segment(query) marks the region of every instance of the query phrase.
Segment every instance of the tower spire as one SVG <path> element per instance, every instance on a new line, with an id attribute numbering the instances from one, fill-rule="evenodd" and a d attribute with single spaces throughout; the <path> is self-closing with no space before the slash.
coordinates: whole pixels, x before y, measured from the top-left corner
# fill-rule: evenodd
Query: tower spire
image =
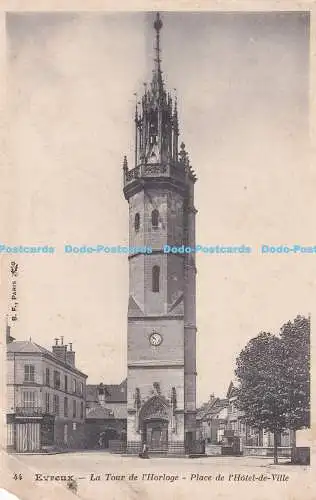
<path id="1" fill-rule="evenodd" d="M 181 241 L 184 247 L 195 248 L 195 235 L 194 178 L 184 144 L 179 159 L 178 142 L 178 114 L 177 105 L 162 78 L 160 51 L 160 32 L 162 25 L 159 13 L 152 15 L 152 44 L 156 50 L 151 84 L 145 88 L 138 110 L 135 114 L 135 166 L 129 170 L 125 159 L 123 174 L 123 192 L 129 207 L 129 239 L 131 246 L 128 259 L 129 265 L 129 297 L 127 319 L 127 335 L 128 339 L 127 356 L 127 404 L 128 410 L 127 437 L 127 453 L 136 453 L 134 444 L 141 445 L 145 437 L 153 451 L 161 451 L 161 439 L 167 455 L 175 453 L 184 454 L 188 452 L 188 436 L 195 436 L 197 431 L 196 418 L 196 311 L 195 304 L 196 270 L 194 255 L 170 255 L 162 249 L 167 245 L 177 246 Z M 150 246 L 152 252 L 140 254 L 138 245 L 141 241 Z M 159 443 L 152 436 L 152 418 L 156 421 L 156 433 Z M 167 368 L 175 364 L 174 359 L 182 359 L 181 366 L 174 370 Z M 139 318 L 141 314 L 142 341 L 139 334 Z M 160 348 L 164 334 L 166 339 L 166 347 Z M 176 333 L 174 322 L 177 317 Z"/>
<path id="2" fill-rule="evenodd" d="M 154 48 L 154 65 L 151 83 L 148 86 L 144 83 L 144 92 L 142 97 L 136 107 L 135 112 L 135 167 L 146 165 L 171 165 L 184 171 L 184 163 L 180 161 L 178 146 L 179 131 L 177 101 L 176 94 L 173 98 L 170 92 L 167 91 L 163 81 L 161 65 L 161 44 L 160 34 L 163 24 L 159 11 L 153 19 L 153 26 L 155 35 Z M 124 166 L 124 175 L 129 174 L 126 160 Z"/>
<path id="3" fill-rule="evenodd" d="M 156 32 L 155 49 L 154 65 L 152 81 L 151 87 L 153 95 L 154 95 L 157 101 L 161 100 L 163 95 L 163 83 L 161 65 L 161 59 L 160 55 L 161 51 L 160 44 L 160 31 L 162 28 L 163 24 L 159 13 L 157 13 L 153 25 Z"/>
<path id="4" fill-rule="evenodd" d="M 160 56 L 161 49 L 160 48 L 160 30 L 162 29 L 163 25 L 159 12 L 157 12 L 156 17 L 154 23 L 154 28 L 156 32 L 155 58 L 154 60 L 155 62 L 155 72 L 157 76 L 158 81 L 162 83 L 161 59 Z"/>

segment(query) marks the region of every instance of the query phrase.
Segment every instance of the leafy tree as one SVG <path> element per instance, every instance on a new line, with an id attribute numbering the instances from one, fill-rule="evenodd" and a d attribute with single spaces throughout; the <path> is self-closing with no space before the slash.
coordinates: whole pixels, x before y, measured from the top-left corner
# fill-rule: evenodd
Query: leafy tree
<path id="1" fill-rule="evenodd" d="M 282 343 L 282 353 L 284 361 L 284 376 L 288 399 L 287 404 L 286 418 L 288 428 L 293 430 L 292 437 L 292 457 L 295 450 L 296 442 L 295 436 L 298 429 L 310 426 L 310 319 L 302 316 L 297 316 L 293 322 L 289 322 L 283 325 L 280 332 L 280 336 Z"/>
<path id="2" fill-rule="evenodd" d="M 272 335 L 269 333 L 262 332 L 257 337 L 250 340 L 238 357 L 236 363 L 236 375 L 239 381 L 237 404 L 238 408 L 244 412 L 244 421 L 251 426 L 260 429 L 268 430 L 274 434 L 274 462 L 278 464 L 278 456 L 277 451 L 279 434 L 285 430 L 287 423 L 286 419 L 288 398 L 284 381 L 284 372 L 282 355 L 283 351 L 281 347 L 282 342 L 280 338 Z"/>
<path id="3" fill-rule="evenodd" d="M 277 454 L 278 438 L 284 429 L 292 429 L 292 447 L 295 448 L 295 430 L 310 426 L 310 319 L 298 315 L 293 322 L 288 322 L 282 326 L 279 337 L 266 333 L 260 333 L 257 337 L 250 340 L 237 359 L 235 372 L 239 382 L 237 405 L 244 414 L 244 421 L 255 428 L 267 430 L 274 433 L 274 460 L 277 464 Z"/>

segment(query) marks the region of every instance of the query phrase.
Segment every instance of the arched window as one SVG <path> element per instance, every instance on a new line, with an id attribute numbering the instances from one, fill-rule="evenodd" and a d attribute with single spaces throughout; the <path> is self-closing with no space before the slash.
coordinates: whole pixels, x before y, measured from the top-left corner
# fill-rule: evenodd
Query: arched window
<path id="1" fill-rule="evenodd" d="M 158 266 L 154 266 L 152 269 L 152 291 L 155 292 L 159 292 L 159 285 L 160 271 L 160 267 Z"/>
<path id="2" fill-rule="evenodd" d="M 137 213 L 135 214 L 134 225 L 135 231 L 138 231 L 140 226 L 140 217 L 139 213 Z"/>
<path id="3" fill-rule="evenodd" d="M 155 208 L 152 212 L 151 218 L 152 220 L 152 227 L 157 228 L 158 228 L 159 216 L 159 211 L 156 209 Z"/>

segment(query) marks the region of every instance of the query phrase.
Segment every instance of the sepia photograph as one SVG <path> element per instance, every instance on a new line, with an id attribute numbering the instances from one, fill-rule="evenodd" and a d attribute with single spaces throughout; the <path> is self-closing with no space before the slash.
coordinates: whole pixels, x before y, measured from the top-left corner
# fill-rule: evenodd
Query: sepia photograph
<path id="1" fill-rule="evenodd" d="M 5 13 L 7 136 L 8 216 L 0 247 L 5 303 L 3 322 L 5 357 L 4 459 L 9 470 L 3 487 L 20 498 L 84 498 L 186 498 L 195 495 L 228 499 L 236 494 L 251 499 L 282 498 L 311 499 L 311 323 L 315 298 L 316 242 L 314 238 L 315 170 L 311 162 L 310 124 L 311 54 L 311 13 L 307 10 L 253 10 L 53 11 L 11 11 Z"/>

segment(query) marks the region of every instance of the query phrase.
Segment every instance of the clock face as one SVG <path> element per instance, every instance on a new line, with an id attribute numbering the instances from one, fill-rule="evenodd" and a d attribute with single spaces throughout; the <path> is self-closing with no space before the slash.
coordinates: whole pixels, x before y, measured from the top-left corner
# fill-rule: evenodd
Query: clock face
<path id="1" fill-rule="evenodd" d="M 152 333 L 150 336 L 149 340 L 151 345 L 155 346 L 159 346 L 162 342 L 162 336 L 158 333 Z"/>

